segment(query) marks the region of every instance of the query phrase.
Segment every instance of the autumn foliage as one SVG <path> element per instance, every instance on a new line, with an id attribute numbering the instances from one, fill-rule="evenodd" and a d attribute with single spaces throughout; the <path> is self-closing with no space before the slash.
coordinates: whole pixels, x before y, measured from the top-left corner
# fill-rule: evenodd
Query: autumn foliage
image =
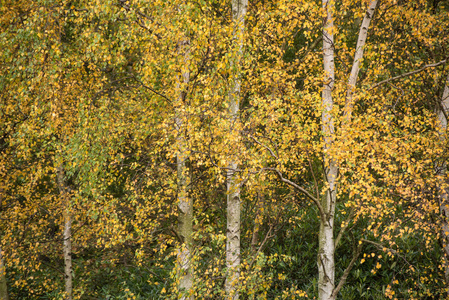
<path id="1" fill-rule="evenodd" d="M 447 120 L 449 112 L 449 5 L 447 1 L 355 0 L 204 1 L 78 0 L 2 1 L 0 10 L 0 299 L 407 299 L 446 299 L 449 289 L 449 201 Z"/>

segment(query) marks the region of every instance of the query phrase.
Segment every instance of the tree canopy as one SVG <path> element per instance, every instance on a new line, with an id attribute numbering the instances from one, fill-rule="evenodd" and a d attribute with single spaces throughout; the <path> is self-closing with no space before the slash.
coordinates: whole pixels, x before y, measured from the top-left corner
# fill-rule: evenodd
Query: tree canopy
<path id="1" fill-rule="evenodd" d="M 57 0 L 2 1 L 0 12 L 0 299 L 445 299 L 449 292 L 449 197 L 447 120 L 449 112 L 449 3 L 444 0 L 325 0 L 227 1 Z"/>

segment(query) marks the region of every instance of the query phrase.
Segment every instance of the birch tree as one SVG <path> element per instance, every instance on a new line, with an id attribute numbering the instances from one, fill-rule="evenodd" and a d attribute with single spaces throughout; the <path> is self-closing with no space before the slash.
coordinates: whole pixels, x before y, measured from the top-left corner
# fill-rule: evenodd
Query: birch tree
<path id="1" fill-rule="evenodd" d="M 192 241 L 193 202 L 188 193 L 189 179 L 188 170 L 186 167 L 186 161 L 188 157 L 188 150 L 183 123 L 185 122 L 185 117 L 183 113 L 183 108 L 185 104 L 185 100 L 186 94 L 185 89 L 189 82 L 189 71 L 188 67 L 189 59 L 189 40 L 184 40 L 178 43 L 179 51 L 184 58 L 184 64 L 182 65 L 181 76 L 182 81 L 177 83 L 179 92 L 178 101 L 175 114 L 175 123 L 177 135 L 176 139 L 177 147 L 176 159 L 178 188 L 178 207 L 179 211 L 178 222 L 178 226 L 179 234 L 182 240 L 181 248 L 178 253 L 178 260 L 180 276 L 180 280 L 179 287 L 180 295 L 179 299 L 194 299 L 191 295 L 193 284 L 193 275 L 191 263 Z"/>
<path id="2" fill-rule="evenodd" d="M 332 90 L 334 86 L 335 77 L 334 32 L 335 30 L 333 21 L 334 5 L 333 1 L 329 0 L 323 0 L 323 10 L 326 12 L 323 31 L 323 52 L 324 78 L 324 83 L 322 95 L 323 107 L 322 120 L 324 176 L 325 177 L 326 189 L 325 195 L 321 201 L 322 212 L 320 222 L 318 259 L 319 279 L 318 283 L 319 295 L 319 300 L 335 299 L 341 286 L 340 284 L 335 288 L 334 282 L 335 274 L 335 266 L 334 253 L 335 249 L 334 234 L 334 219 L 336 202 L 338 167 L 337 163 L 331 153 L 336 153 L 334 140 L 335 138 L 334 119 L 333 115 L 334 103 L 332 97 Z M 349 78 L 345 111 L 346 115 L 346 123 L 350 118 L 353 106 L 352 99 L 352 94 L 357 82 L 357 76 L 359 71 L 370 23 L 377 5 L 377 0 L 370 1 L 368 10 L 362 22 L 357 42 L 355 54 L 352 69 Z M 343 277 L 341 282 L 344 283 Z"/>
<path id="3" fill-rule="evenodd" d="M 252 137 L 255 142 L 270 153 L 277 163 L 278 167 L 267 167 L 262 169 L 272 170 L 277 174 L 281 181 L 293 187 L 298 193 L 302 194 L 317 206 L 320 223 L 318 244 L 319 246 L 317 259 L 318 271 L 318 299 L 336 299 L 339 292 L 346 281 L 360 250 L 360 245 L 354 252 L 354 256 L 345 270 L 337 284 L 335 284 L 335 250 L 345 231 L 345 227 L 342 228 L 335 241 L 335 213 L 337 202 L 337 189 L 339 173 L 339 150 L 349 136 L 344 135 L 350 124 L 352 111 L 354 106 L 354 100 L 353 96 L 356 86 L 370 24 L 377 6 L 378 1 L 371 1 L 359 28 L 351 70 L 348 75 L 339 69 L 339 74 L 344 76 L 347 81 L 344 88 L 346 97 L 341 116 L 338 109 L 342 102 L 334 102 L 334 96 L 339 100 L 339 94 L 341 90 L 334 91 L 336 74 L 335 65 L 335 46 L 334 35 L 337 30 L 334 23 L 335 15 L 335 2 L 326 0 L 322 2 L 321 10 L 324 14 L 324 21 L 321 38 L 317 38 L 311 45 L 312 50 L 321 39 L 323 43 L 322 61 L 324 74 L 322 78 L 323 84 L 321 98 L 321 134 L 322 140 L 321 151 L 323 166 L 323 189 L 320 194 L 318 184 L 313 169 L 311 171 L 316 191 L 310 192 L 298 183 L 286 178 L 286 165 L 290 163 L 293 155 L 299 159 L 298 165 L 310 163 L 310 158 L 303 154 L 316 146 L 300 146 L 288 154 L 281 155 L 280 151 L 292 147 L 289 143 L 300 141 L 313 143 L 313 137 L 307 136 L 307 131 L 314 127 L 309 126 L 305 128 L 298 126 L 297 131 L 306 129 L 304 133 L 292 133 L 287 128 L 282 135 L 282 139 L 277 140 L 282 146 L 271 141 L 273 147 Z M 283 98 L 291 97 L 286 90 L 293 88 L 286 85 L 279 96 L 279 104 L 274 101 L 267 101 L 272 107 L 267 106 L 267 111 L 286 111 L 282 106 Z M 284 120 L 266 124 L 266 127 L 281 126 L 285 120 L 296 118 L 293 124 L 305 122 L 305 116 L 297 117 L 292 111 L 276 117 Z M 307 113 L 307 109 L 302 112 L 299 108 L 296 114 Z M 281 82 L 272 85 L 280 89 Z M 298 177 L 295 170 L 289 176 Z M 272 141 L 274 137 L 268 136 L 265 140 Z M 288 10 L 281 3 L 279 8 Z M 307 96 L 308 101 L 312 101 L 313 97 Z M 268 119 L 277 119 L 268 115 Z M 274 109 L 273 105 L 281 105 Z M 308 64 L 316 62 L 312 60 Z M 278 50 L 281 54 L 283 50 Z M 306 77 L 309 72 L 305 72 Z M 310 79 L 306 79 L 310 83 Z"/>
<path id="4" fill-rule="evenodd" d="M 72 255 L 71 235 L 72 227 L 72 220 L 70 210 L 70 197 L 68 189 L 65 183 L 64 176 L 64 170 L 62 166 L 57 167 L 57 182 L 60 195 L 62 200 L 63 210 L 63 219 L 64 223 L 63 236 L 63 248 L 64 270 L 65 294 L 65 299 L 69 300 L 73 300 L 73 296 Z"/>
<path id="5" fill-rule="evenodd" d="M 3 257 L 2 248 L 0 244 L 0 300 L 9 300 L 8 290 L 7 287 L 6 270 Z M 4 191 L 3 187 L 0 187 L 0 210 L 2 209 L 3 203 L 3 195 Z M 0 170 L 3 174 L 3 165 L 0 169 Z"/>
<path id="6" fill-rule="evenodd" d="M 441 176 L 444 180 L 444 187 L 439 189 L 440 197 L 440 212 L 442 220 L 442 224 L 441 233 L 443 244 L 443 261 L 445 278 L 446 284 L 446 288 L 449 295 L 449 192 L 446 186 L 447 166 L 446 161 L 442 165 L 437 168 L 437 175 Z M 449 109 L 449 76 L 448 74 L 444 88 L 442 97 L 438 111 L 439 135 L 441 140 L 446 141 Z"/>
<path id="7" fill-rule="evenodd" d="M 324 171 L 325 181 L 327 185 L 325 194 L 321 202 L 322 212 L 320 222 L 319 238 L 318 261 L 319 279 L 318 283 L 319 297 L 320 300 L 330 299 L 334 288 L 335 265 L 334 258 L 334 219 L 336 200 L 336 183 L 338 172 L 336 162 L 330 153 L 333 147 L 335 134 L 334 121 L 332 114 L 333 105 L 332 92 L 335 80 L 334 51 L 334 29 L 333 17 L 334 3 L 330 0 L 323 0 L 323 10 L 326 12 L 323 31 L 323 49 L 324 83 L 322 97 L 323 105 L 322 122 L 324 166 Z"/>
<path id="8" fill-rule="evenodd" d="M 6 154 L 8 167 L 1 174 L 7 176 L 5 220 L 2 224 L 2 242 L 12 298 L 25 292 L 29 298 L 39 294 L 78 298 L 112 296 L 133 298 L 129 286 L 140 286 L 140 297 L 258 299 L 279 297 L 333 299 L 349 293 L 341 288 L 350 278 L 351 269 L 374 275 L 391 253 L 399 255 L 407 270 L 400 275 L 398 266 L 382 271 L 395 281 L 415 273 L 420 283 L 396 288 L 396 297 L 413 298 L 408 288 L 417 289 L 436 278 L 408 267 L 407 253 L 391 245 L 417 240 L 429 250 L 436 238 L 419 236 L 422 231 L 433 233 L 422 220 L 433 207 L 424 192 L 421 200 L 417 191 L 437 182 L 422 169 L 435 171 L 431 155 L 421 148 L 433 148 L 435 113 L 408 109 L 416 99 L 428 99 L 419 78 L 410 79 L 411 74 L 431 75 L 414 67 L 421 66 L 424 59 L 414 49 L 401 52 L 403 45 L 408 45 L 410 32 L 426 46 L 441 28 L 430 31 L 422 24 L 411 30 L 417 5 L 383 1 L 370 44 L 366 42 L 377 1 L 259 1 L 247 14 L 247 0 L 203 2 L 131 1 L 50 2 L 44 8 L 31 1 L 31 8 L 17 10 L 10 29 L 0 40 L 4 48 L 0 70 L 1 100 L 2 127 L 21 127 L 10 138 L 15 141 Z M 300 251 L 281 252 L 292 241 L 311 245 L 312 260 L 303 263 Z M 388 252 L 382 257 L 368 253 L 378 264 L 368 265 L 368 254 L 358 261 L 359 252 L 368 248 Z M 376 295 L 395 296 L 392 287 L 376 283 Z M 447 216 L 445 183 L 441 185 L 440 215 Z M 300 240 L 293 235 L 306 230 L 319 240 Z M 297 260 L 298 264 L 318 266 L 299 272 L 287 263 Z M 276 271 L 291 268 L 289 279 Z M 31 276 L 47 274 L 46 280 L 31 280 Z M 72 286 L 72 271 L 77 273 L 77 286 Z M 421 298 L 435 291 L 424 291 L 414 298 Z M 318 287 L 308 279 L 318 275 Z M 353 251 L 341 246 L 353 242 Z M 446 62 L 428 65 L 429 70 Z M 42 265 L 46 262 L 57 263 L 55 267 Z M 187 12 L 178 11 L 181 2 Z M 303 224 L 305 214 L 311 224 Z M 68 189 L 76 183 L 76 192 Z M 75 253 L 72 267 L 70 253 Z M 445 177 L 443 166 L 439 178 Z M 263 247 L 274 241 L 274 247 Z M 111 293 L 105 286 L 115 287 Z"/>
<path id="9" fill-rule="evenodd" d="M 6 271 L 5 266 L 3 260 L 2 251 L 0 246 L 0 300 L 7 300 L 9 299 L 7 287 L 6 275 Z"/>
<path id="10" fill-rule="evenodd" d="M 225 288 L 228 299 L 239 299 L 238 286 L 238 280 L 240 273 L 240 196 L 240 185 L 236 171 L 238 167 L 237 160 L 237 154 L 235 150 L 230 152 L 232 156 L 228 162 L 227 171 L 227 216 L 226 251 L 226 262 L 227 272 Z M 229 98 L 228 102 L 229 116 L 229 129 L 231 133 L 231 139 L 237 141 L 238 139 L 238 121 L 241 81 L 240 64 L 243 54 L 245 23 L 245 17 L 248 5 L 248 0 L 232 0 L 233 36 L 231 48 L 233 49 L 230 68 L 231 68 Z M 235 143 L 230 143 L 232 148 Z"/>

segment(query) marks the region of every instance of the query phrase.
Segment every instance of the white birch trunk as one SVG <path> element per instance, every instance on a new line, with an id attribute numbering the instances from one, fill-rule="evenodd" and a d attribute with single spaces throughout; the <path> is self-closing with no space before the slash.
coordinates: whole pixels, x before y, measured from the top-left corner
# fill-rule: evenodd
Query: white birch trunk
<path id="1" fill-rule="evenodd" d="M 326 14 L 323 31 L 323 62 L 325 75 L 322 96 L 322 102 L 323 108 L 322 117 L 323 149 L 325 171 L 324 169 L 325 180 L 328 186 L 325 194 L 321 201 L 324 212 L 324 218 L 320 219 L 319 242 L 319 247 L 317 261 L 319 273 L 318 288 L 318 296 L 320 300 L 326 300 L 331 298 L 334 287 L 335 266 L 334 257 L 334 239 L 333 235 L 335 204 L 336 198 L 336 182 L 338 170 L 336 163 L 330 153 L 334 144 L 334 118 L 331 111 L 333 107 L 332 91 L 334 84 L 335 77 L 334 66 L 334 28 L 332 12 L 333 12 L 333 4 L 331 0 L 322 0 L 323 8 Z"/>
<path id="2" fill-rule="evenodd" d="M 67 189 L 64 182 L 64 172 L 62 167 L 58 167 L 57 172 L 57 178 L 59 189 L 60 195 L 63 199 L 64 211 L 64 221 L 63 244 L 64 270 L 65 292 L 65 300 L 73 300 L 72 265 L 72 260 L 71 233 L 71 219 L 69 197 Z"/>
<path id="3" fill-rule="evenodd" d="M 3 255 L 1 245 L 0 246 L 0 300 L 9 300 L 8 292 L 7 289 L 6 270 L 3 258 Z M 3 189 L 0 189 L 0 210 L 3 204 Z"/>
<path id="4" fill-rule="evenodd" d="M 237 168 L 237 163 L 233 151 L 231 151 L 231 156 L 227 166 L 227 228 L 226 251 L 226 261 L 227 273 L 225 285 L 226 298 L 235 300 L 239 298 L 238 286 L 238 282 L 240 274 L 240 186 L 235 171 Z M 232 0 L 232 15 L 234 24 L 233 39 L 233 45 L 236 49 L 235 55 L 231 61 L 230 69 L 234 70 L 231 74 L 231 85 L 229 93 L 229 127 L 231 131 L 231 139 L 235 141 L 234 136 L 239 133 L 233 129 L 238 118 L 241 80 L 240 67 L 240 62 L 243 55 L 243 45 L 245 24 L 244 19 L 247 12 L 248 0 Z M 231 143 L 232 148 L 235 144 Z"/>
<path id="5" fill-rule="evenodd" d="M 361 62 L 363 57 L 365 44 L 367 39 L 369 26 L 373 16 L 379 0 L 371 0 L 367 11 L 361 25 L 358 37 L 354 59 L 350 75 L 348 82 L 348 86 L 346 99 L 345 110 L 344 114 L 346 115 L 348 120 L 350 120 L 353 108 L 353 94 L 357 81 Z"/>
<path id="6" fill-rule="evenodd" d="M 444 268 L 445 276 L 446 290 L 449 296 L 449 192 L 448 188 L 442 188 L 439 190 L 440 196 L 440 211 L 442 218 L 442 233 L 441 231 L 443 242 L 443 252 Z M 447 126 L 448 122 L 447 118 L 449 111 L 449 74 L 444 88 L 441 104 L 441 106 L 438 111 L 438 119 L 440 127 L 440 131 L 439 134 L 441 139 L 446 139 Z M 442 176 L 446 176 L 446 171 L 447 165 L 445 162 L 437 171 L 438 175 Z"/>
<path id="7" fill-rule="evenodd" d="M 186 166 L 186 161 L 188 157 L 188 149 L 183 126 L 184 118 L 182 114 L 182 108 L 184 104 L 185 97 L 184 90 L 190 79 L 190 74 L 188 70 L 189 52 L 189 43 L 187 40 L 179 43 L 179 50 L 183 53 L 184 59 L 184 67 L 182 71 L 182 79 L 183 87 L 178 81 L 178 89 L 180 94 L 178 100 L 178 105 L 175 112 L 176 116 L 175 123 L 177 134 L 176 143 L 177 141 L 177 155 L 176 153 L 177 165 L 178 195 L 177 196 L 179 213 L 178 220 L 178 227 L 179 235 L 182 240 L 182 244 L 178 252 L 177 260 L 180 274 L 179 279 L 179 294 L 178 299 L 185 300 L 189 300 L 193 299 L 192 293 L 193 281 L 193 275 L 191 263 L 193 220 L 193 204 L 188 195 L 189 178 Z"/>
<path id="8" fill-rule="evenodd" d="M 262 191 L 258 191 L 257 194 L 257 201 L 255 210 L 255 216 L 253 232 L 251 242 L 251 251 L 256 254 L 257 249 L 257 245 L 259 241 L 258 237 L 261 223 L 263 219 L 264 198 Z"/>
<path id="9" fill-rule="evenodd" d="M 64 263 L 65 267 L 64 271 L 65 277 L 65 284 L 66 300 L 72 300 L 73 287 L 72 286 L 72 258 L 71 249 L 72 251 L 71 242 L 71 216 L 68 208 L 65 217 L 64 232 L 63 236 L 64 240 L 63 248 L 64 246 Z"/>
<path id="10" fill-rule="evenodd" d="M 327 189 L 321 204 L 324 211 L 325 218 L 320 220 L 319 243 L 319 250 L 317 260 L 319 272 L 318 291 L 320 300 L 336 299 L 339 288 L 335 289 L 335 259 L 334 222 L 338 168 L 337 163 L 332 156 L 335 147 L 334 140 L 335 136 L 334 127 L 334 118 L 332 114 L 333 105 L 332 92 L 335 79 L 334 52 L 334 37 L 333 10 L 334 8 L 332 0 L 322 0 L 323 8 L 326 14 L 323 31 L 323 62 L 325 77 L 322 95 L 323 110 L 322 117 L 323 149 L 324 156 L 323 158 L 325 167 L 324 172 Z M 362 22 L 360 29 L 351 73 L 349 77 L 347 94 L 344 115 L 345 117 L 343 126 L 348 126 L 350 121 L 353 108 L 353 93 L 356 85 L 361 62 L 363 55 L 369 26 L 378 2 L 377 0 L 371 0 L 367 12 Z M 340 285 L 345 282 L 343 277 Z"/>
<path id="11" fill-rule="evenodd" d="M 7 289 L 6 272 L 4 263 L 3 259 L 1 245 L 0 247 L 0 300 L 9 300 Z"/>

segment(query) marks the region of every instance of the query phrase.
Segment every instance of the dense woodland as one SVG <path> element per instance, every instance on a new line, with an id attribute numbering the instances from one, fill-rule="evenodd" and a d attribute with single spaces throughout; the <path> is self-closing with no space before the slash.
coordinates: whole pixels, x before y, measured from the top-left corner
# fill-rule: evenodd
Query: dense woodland
<path id="1" fill-rule="evenodd" d="M 0 0 L 0 299 L 320 299 L 447 299 L 449 288 L 449 192 L 447 119 L 449 112 L 449 0 L 169 0 Z"/>

